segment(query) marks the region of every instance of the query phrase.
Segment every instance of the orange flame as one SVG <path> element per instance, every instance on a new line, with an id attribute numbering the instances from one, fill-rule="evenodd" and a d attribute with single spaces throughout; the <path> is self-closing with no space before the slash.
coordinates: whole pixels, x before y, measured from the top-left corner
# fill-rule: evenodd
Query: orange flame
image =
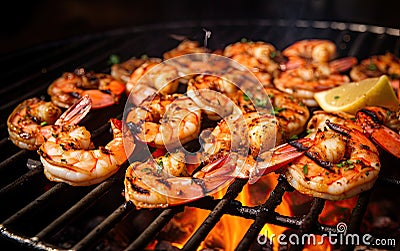
<path id="1" fill-rule="evenodd" d="M 211 248 L 219 250 L 234 250 L 242 239 L 254 221 L 240 217 L 228 215 L 223 215 L 220 220 L 207 236 L 200 246 L 197 250 L 202 250 L 206 248 Z M 179 248 L 183 247 L 190 237 L 204 221 L 208 215 L 210 211 L 196 208 L 185 207 L 185 211 L 177 215 L 171 221 L 163 230 L 171 236 L 168 239 L 173 245 Z M 277 184 L 279 174 L 271 173 L 262 177 L 259 181 L 252 185 L 246 184 L 241 192 L 236 199 L 241 202 L 244 206 L 255 206 L 263 204 L 268 198 L 271 192 Z M 319 218 L 319 223 L 334 226 L 341 221 L 345 221 L 350 217 L 352 208 L 356 205 L 357 195 L 351 199 L 333 202 L 327 201 Z M 294 191 L 284 195 L 281 204 L 276 208 L 276 212 L 284 216 L 303 215 L 307 213 L 313 198 Z M 259 233 L 263 235 L 267 236 L 271 244 L 271 237 L 274 250 L 278 250 L 279 246 L 277 240 L 278 236 L 288 230 L 286 227 L 270 224 L 266 224 Z M 317 250 L 333 250 L 327 238 L 322 241 L 321 236 L 315 235 L 316 241 L 319 245 L 305 244 L 304 250 L 312 251 Z M 226 188 L 213 197 L 221 199 L 226 192 Z M 175 239 L 171 240 L 172 236 Z"/>

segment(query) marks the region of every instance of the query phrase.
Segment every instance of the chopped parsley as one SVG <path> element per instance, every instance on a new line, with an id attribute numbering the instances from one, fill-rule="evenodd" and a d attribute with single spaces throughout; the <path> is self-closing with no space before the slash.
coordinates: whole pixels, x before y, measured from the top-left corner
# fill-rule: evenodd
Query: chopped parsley
<path id="1" fill-rule="evenodd" d="M 303 172 L 306 176 L 308 173 L 308 166 L 306 163 L 303 167 Z"/>
<path id="2" fill-rule="evenodd" d="M 250 101 L 250 95 L 246 93 L 243 93 L 243 99 L 246 101 Z"/>
<path id="3" fill-rule="evenodd" d="M 333 97 L 335 98 L 334 99 L 336 100 L 340 98 L 341 97 L 337 95 Z"/>
<path id="4" fill-rule="evenodd" d="M 368 70 L 375 71 L 377 70 L 377 66 L 373 63 L 371 62 L 367 67 Z"/>
<path id="5" fill-rule="evenodd" d="M 351 160 L 344 160 L 340 162 L 335 165 L 339 168 L 344 168 L 343 170 L 347 171 L 348 170 L 354 169 L 354 163 L 359 163 L 362 161 L 360 160 L 356 160 L 355 162 Z"/>
<path id="6" fill-rule="evenodd" d="M 115 54 L 111 54 L 109 57 L 108 62 L 109 65 L 118 64 L 120 62 L 120 58 L 119 56 Z"/>
<path id="7" fill-rule="evenodd" d="M 41 121 L 40 126 L 44 126 L 48 124 L 47 123 L 46 121 L 43 122 L 42 123 Z"/>
<path id="8" fill-rule="evenodd" d="M 157 173 L 157 174 L 161 174 L 164 167 L 163 165 L 163 161 L 161 158 L 157 163 L 156 169 Z"/>
<path id="9" fill-rule="evenodd" d="M 268 103 L 268 100 L 263 100 L 256 98 L 255 101 L 255 105 L 258 107 L 266 107 Z"/>
<path id="10" fill-rule="evenodd" d="M 286 110 L 286 108 L 282 108 L 274 107 L 273 111 L 272 111 L 274 115 L 276 115 L 280 112 Z"/>

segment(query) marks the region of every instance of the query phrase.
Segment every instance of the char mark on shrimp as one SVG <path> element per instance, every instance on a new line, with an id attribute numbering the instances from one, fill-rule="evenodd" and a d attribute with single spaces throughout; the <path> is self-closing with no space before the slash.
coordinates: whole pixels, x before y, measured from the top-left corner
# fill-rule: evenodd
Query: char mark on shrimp
<path id="1" fill-rule="evenodd" d="M 307 151 L 306 153 L 305 151 L 305 156 L 309 157 L 311 159 L 316 162 L 316 163 L 330 172 L 336 172 L 333 170 L 334 164 L 332 162 L 328 161 L 321 160 L 321 158 L 318 153 Z"/>
<path id="2" fill-rule="evenodd" d="M 145 189 L 141 187 L 136 185 L 132 182 L 130 182 L 131 184 L 132 189 L 136 192 L 140 193 L 141 194 L 150 194 L 150 191 L 147 189 Z"/>
<path id="3" fill-rule="evenodd" d="M 360 111 L 360 112 L 365 114 L 372 119 L 373 122 L 377 124 L 382 124 L 382 122 L 379 118 L 377 114 L 376 112 L 375 114 L 375 112 L 368 109 L 362 108 Z"/>
<path id="4" fill-rule="evenodd" d="M 301 142 L 295 141 L 289 141 L 288 144 L 294 147 L 299 151 L 302 152 L 300 151 L 305 151 L 309 150 L 310 147 L 304 146 Z"/>
<path id="5" fill-rule="evenodd" d="M 327 126 L 334 131 L 339 133 L 347 137 L 351 137 L 349 133 L 347 132 L 349 131 L 347 131 L 337 124 L 333 123 L 328 120 L 327 119 L 326 124 Z"/>

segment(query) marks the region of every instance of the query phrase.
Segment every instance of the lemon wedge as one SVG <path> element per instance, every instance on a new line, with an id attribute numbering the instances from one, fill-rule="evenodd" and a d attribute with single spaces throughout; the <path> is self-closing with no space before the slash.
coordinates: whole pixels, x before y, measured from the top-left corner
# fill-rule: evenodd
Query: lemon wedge
<path id="1" fill-rule="evenodd" d="M 362 107 L 369 106 L 382 106 L 396 111 L 399 107 L 399 102 L 396 96 L 387 76 L 383 74 L 381 77 L 373 78 L 369 78 L 356 82 L 347 83 L 329 90 L 315 93 L 314 98 L 322 109 L 328 112 L 341 111 L 353 114 Z"/>

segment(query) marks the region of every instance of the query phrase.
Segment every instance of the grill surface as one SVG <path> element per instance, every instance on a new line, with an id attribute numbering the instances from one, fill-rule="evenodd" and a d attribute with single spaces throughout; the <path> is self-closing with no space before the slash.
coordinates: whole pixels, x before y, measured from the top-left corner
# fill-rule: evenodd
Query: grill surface
<path id="1" fill-rule="evenodd" d="M 399 56 L 400 45 L 399 30 L 388 28 L 354 24 L 319 21 L 257 20 L 253 21 L 233 21 L 172 23 L 118 30 L 100 34 L 74 38 L 19 52 L 2 58 L 1 63 L 3 71 L 1 78 L 3 85 L 0 91 L 2 98 L 1 106 L 0 175 L 0 225 L 1 236 L 23 247 L 39 250 L 70 249 L 82 250 L 95 247 L 101 250 L 102 240 L 105 235 L 129 227 L 121 249 L 132 250 L 142 250 L 170 220 L 176 214 L 184 210 L 184 205 L 163 210 L 135 210 L 133 205 L 125 202 L 122 195 L 124 168 L 112 177 L 100 184 L 87 187 L 72 187 L 62 183 L 51 183 L 44 177 L 42 165 L 30 169 L 27 165 L 28 160 L 39 160 L 37 153 L 18 149 L 9 141 L 6 126 L 6 119 L 17 104 L 27 98 L 41 96 L 49 100 L 46 90 L 51 81 L 58 77 L 64 72 L 80 67 L 102 72 L 109 72 L 108 57 L 113 54 L 119 55 L 122 62 L 132 56 L 140 56 L 145 54 L 151 57 L 161 57 L 162 53 L 176 46 L 180 42 L 173 38 L 181 35 L 193 40 L 203 41 L 204 35 L 203 27 L 213 33 L 207 45 L 212 49 L 220 48 L 244 38 L 255 41 L 259 40 L 271 42 L 280 50 L 297 40 L 309 38 L 330 39 L 338 45 L 338 56 L 356 56 L 360 60 L 375 54 L 382 54 L 388 51 Z M 245 184 L 245 180 L 236 180 L 228 189 L 224 197 L 218 200 L 207 197 L 185 205 L 210 210 L 208 217 L 185 244 L 182 250 L 195 250 L 224 214 L 228 214 L 255 220 L 237 247 L 237 250 L 248 250 L 254 242 L 264 224 L 269 223 L 289 227 L 301 233 L 318 233 L 337 232 L 336 227 L 319 224 L 317 218 L 324 206 L 325 201 L 321 199 L 314 199 L 308 215 L 291 217 L 273 212 L 281 202 L 284 194 L 293 190 L 282 176 L 277 186 L 263 205 L 252 207 L 241 206 L 241 202 L 234 200 Z M 117 105 L 98 111 L 92 111 L 82 122 L 93 134 L 95 143 L 104 144 L 110 139 L 108 121 L 110 117 L 121 117 L 125 102 L 125 98 Z M 376 185 L 388 190 L 400 189 L 400 179 L 388 171 L 392 167 L 399 167 L 399 161 L 386 156 L 381 173 Z M 360 195 L 352 214 L 349 231 L 354 233 L 358 231 L 373 189 Z M 95 222 L 88 226 L 83 227 L 82 222 Z M 136 220 L 140 219 L 141 225 L 131 225 Z M 293 250 L 301 249 L 301 246 L 293 246 Z M 341 247 L 350 250 L 354 247 Z"/>

